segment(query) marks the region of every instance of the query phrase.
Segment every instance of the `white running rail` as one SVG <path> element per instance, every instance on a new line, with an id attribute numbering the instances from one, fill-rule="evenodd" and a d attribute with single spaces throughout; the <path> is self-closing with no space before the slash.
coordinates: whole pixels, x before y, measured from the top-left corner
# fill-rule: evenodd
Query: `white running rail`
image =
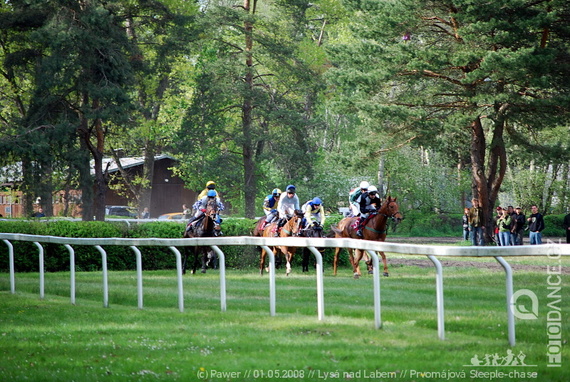
<path id="1" fill-rule="evenodd" d="M 101 253 L 103 273 L 103 305 L 108 308 L 108 277 L 106 253 L 102 246 L 113 245 L 128 246 L 135 252 L 137 264 L 138 309 L 143 309 L 142 262 L 138 246 L 166 246 L 176 255 L 179 311 L 184 312 L 181 254 L 176 247 L 201 245 L 211 247 L 217 254 L 219 258 L 220 292 L 221 310 L 226 312 L 226 290 L 225 257 L 219 246 L 261 246 L 268 252 L 269 262 L 270 316 L 276 315 L 275 286 L 275 259 L 270 247 L 277 246 L 307 247 L 315 256 L 317 264 L 316 274 L 317 284 L 317 308 L 319 320 L 324 320 L 324 295 L 323 266 L 321 254 L 316 248 L 324 247 L 333 248 L 339 247 L 365 250 L 370 254 L 373 262 L 373 279 L 375 328 L 381 328 L 380 270 L 377 252 L 381 251 L 401 254 L 418 255 L 426 255 L 433 263 L 436 270 L 436 292 L 438 335 L 440 339 L 445 339 L 444 317 L 443 269 L 437 257 L 493 257 L 499 262 L 505 271 L 506 279 L 506 299 L 509 345 L 515 346 L 515 325 L 513 303 L 513 284 L 511 267 L 504 258 L 516 256 L 546 256 L 558 259 L 562 256 L 570 256 L 570 245 L 562 244 L 554 244 L 501 247 L 466 247 L 401 244 L 350 239 L 312 238 L 265 238 L 245 236 L 205 238 L 177 239 L 150 238 L 146 239 L 108 238 L 67 238 L 63 237 L 0 233 L 0 238 L 8 245 L 9 255 L 10 279 L 11 293 L 15 293 L 14 252 L 11 241 L 26 241 L 35 243 L 39 250 L 40 272 L 40 298 L 44 299 L 44 269 L 43 248 L 40 243 L 50 243 L 64 245 L 70 253 L 71 285 L 71 303 L 75 305 L 75 269 L 73 245 L 92 245 Z"/>

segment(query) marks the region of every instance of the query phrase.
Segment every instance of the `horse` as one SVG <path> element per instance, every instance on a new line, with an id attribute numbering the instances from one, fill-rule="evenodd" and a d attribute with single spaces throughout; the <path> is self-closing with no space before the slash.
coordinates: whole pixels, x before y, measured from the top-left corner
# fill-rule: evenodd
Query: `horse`
<path id="1" fill-rule="evenodd" d="M 324 237 L 323 232 L 323 227 L 319 224 L 315 225 L 311 225 L 307 228 L 302 230 L 301 231 L 299 236 L 311 238 L 320 238 Z M 311 252 L 307 247 L 303 248 L 302 268 L 302 272 L 308 272 L 309 264 L 309 260 Z M 318 251 L 322 253 L 324 252 L 324 248 L 317 248 Z"/>
<path id="2" fill-rule="evenodd" d="M 287 237 L 298 236 L 301 227 L 300 226 L 302 221 L 303 215 L 302 211 L 296 210 L 284 225 L 279 233 L 279 237 Z M 274 246 L 272 250 L 276 257 L 276 259 L 279 253 L 283 254 L 286 260 L 286 275 L 288 276 L 291 272 L 291 262 L 297 248 L 296 247 L 278 246 Z M 275 232 L 277 229 L 278 222 L 272 222 L 265 227 L 263 231 L 263 237 L 275 237 Z M 260 275 L 263 275 L 265 264 L 266 251 L 262 248 L 260 259 Z"/>
<path id="3" fill-rule="evenodd" d="M 206 210 L 197 222 L 191 223 L 195 226 L 191 229 L 187 226 L 182 238 L 209 237 L 213 237 L 221 235 L 219 224 L 216 223 L 216 219 L 218 208 L 215 198 L 208 198 Z M 198 266 L 199 256 L 201 253 L 201 273 L 206 273 L 208 263 L 212 262 L 215 268 L 215 254 L 210 247 L 204 246 L 199 246 L 189 247 L 185 247 L 182 269 L 185 275 L 188 259 L 190 251 L 194 256 L 194 260 L 192 266 L 191 273 L 195 274 Z"/>
<path id="4" fill-rule="evenodd" d="M 366 221 L 363 231 L 363 237 L 358 237 L 356 233 L 358 217 L 348 217 L 343 219 L 339 222 L 337 227 L 332 227 L 335 234 L 335 238 L 350 238 L 379 241 L 385 241 L 387 234 L 387 225 L 389 217 L 397 224 L 403 219 L 402 215 L 399 211 L 399 207 L 396 201 L 397 198 L 392 199 L 389 195 L 378 211 L 370 214 Z M 353 266 L 354 278 L 358 279 L 361 275 L 359 263 L 363 256 L 364 251 L 360 250 L 356 250 L 354 257 L 352 249 L 348 249 L 350 262 Z M 336 248 L 334 256 L 333 267 L 334 276 L 337 272 L 338 256 L 341 248 Z M 384 268 L 383 276 L 389 276 L 387 262 L 384 252 L 380 252 Z M 372 273 L 372 261 L 368 259 L 367 264 L 369 273 Z"/>

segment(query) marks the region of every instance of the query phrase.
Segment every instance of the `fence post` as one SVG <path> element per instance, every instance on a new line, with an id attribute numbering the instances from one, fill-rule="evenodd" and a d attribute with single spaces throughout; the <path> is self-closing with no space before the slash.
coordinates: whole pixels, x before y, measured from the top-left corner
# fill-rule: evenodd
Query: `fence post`
<path id="1" fill-rule="evenodd" d="M 169 249 L 174 253 L 176 258 L 177 274 L 178 293 L 178 297 L 179 311 L 184 313 L 184 303 L 183 288 L 182 265 L 181 254 L 179 250 L 174 246 L 170 246 Z"/>
<path id="2" fill-rule="evenodd" d="M 374 299 L 374 306 L 375 324 L 375 328 L 379 330 L 382 326 L 381 317 L 381 310 L 380 287 L 380 280 L 379 273 L 380 273 L 378 256 L 375 251 L 371 251 L 367 250 L 366 252 L 369 254 L 373 262 L 373 277 Z"/>
<path id="3" fill-rule="evenodd" d="M 276 303 L 275 276 L 275 258 L 274 254 L 270 248 L 265 245 L 260 246 L 264 249 L 269 256 L 269 273 L 270 295 L 270 315 L 275 317 L 276 313 L 275 307 Z"/>
<path id="4" fill-rule="evenodd" d="M 436 301 L 437 309 L 438 335 L 441 340 L 445 340 L 444 317 L 444 306 L 443 283 L 443 271 L 441 263 L 435 256 L 429 255 L 427 257 L 431 260 L 434 265 L 436 269 Z"/>
<path id="5" fill-rule="evenodd" d="M 74 249 L 68 244 L 64 244 L 64 246 L 68 251 L 70 255 L 70 293 L 71 305 L 75 305 L 76 301 L 75 296 L 76 295 L 75 290 L 76 292 L 75 283 L 75 260 Z"/>
<path id="6" fill-rule="evenodd" d="M 514 302 L 513 301 L 513 280 L 512 269 L 510 265 L 500 256 L 496 256 L 495 259 L 501 264 L 505 271 L 506 277 L 506 301 L 507 307 L 508 329 L 508 338 L 510 346 L 515 346 L 516 341 L 515 328 L 515 323 L 513 310 L 511 306 Z"/>
<path id="7" fill-rule="evenodd" d="M 14 257 L 14 253 L 13 246 L 9 240 L 3 239 L 4 243 L 8 246 L 9 256 L 9 262 L 10 284 L 11 294 L 15 294 L 15 274 Z"/>
<path id="8" fill-rule="evenodd" d="M 102 257 L 102 262 L 103 284 L 103 305 L 105 308 L 109 307 L 108 288 L 108 277 L 107 260 L 107 256 L 106 252 L 101 246 L 97 245 L 95 247 L 100 253 Z"/>
<path id="9" fill-rule="evenodd" d="M 143 309 L 143 297 L 142 262 L 142 258 L 140 250 L 135 246 L 130 246 L 130 247 L 135 253 L 136 258 L 137 280 L 137 289 L 138 303 L 138 307 L 139 309 Z"/>
<path id="10" fill-rule="evenodd" d="M 316 261 L 316 269 L 317 291 L 317 300 L 318 316 L 318 320 L 322 321 L 324 318 L 324 294 L 323 271 L 323 262 L 321 253 L 314 247 L 306 247 L 315 255 Z"/>
<path id="11" fill-rule="evenodd" d="M 226 284 L 225 261 L 225 257 L 224 253 L 220 250 L 218 246 L 210 246 L 216 252 L 219 261 L 218 266 L 219 266 L 220 286 L 221 312 L 225 312 L 227 307 L 226 304 Z"/>
<path id="12" fill-rule="evenodd" d="M 39 242 L 34 242 L 34 244 L 38 247 L 39 251 L 39 267 L 40 289 L 40 299 L 44 300 L 45 292 L 45 285 L 44 264 L 44 250 L 42 246 Z"/>

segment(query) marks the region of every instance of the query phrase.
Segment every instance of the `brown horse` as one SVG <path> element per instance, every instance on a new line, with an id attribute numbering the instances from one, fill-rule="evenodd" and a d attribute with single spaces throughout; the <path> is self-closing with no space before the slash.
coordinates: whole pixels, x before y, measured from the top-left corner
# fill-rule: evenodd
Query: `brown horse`
<path id="1" fill-rule="evenodd" d="M 363 237 L 358 237 L 356 233 L 357 229 L 356 227 L 357 217 L 348 217 L 341 220 L 337 227 L 332 227 L 335 234 L 335 238 L 349 238 L 380 241 L 385 241 L 387 234 L 387 223 L 389 218 L 398 223 L 402 220 L 402 216 L 395 198 L 388 196 L 378 211 L 370 215 L 363 230 Z M 348 249 L 350 262 L 353 266 L 354 278 L 359 278 L 361 275 L 359 263 L 363 256 L 364 251 L 360 250 L 355 250 L 355 257 L 352 249 Z M 341 248 L 336 248 L 333 263 L 333 270 L 335 276 L 337 272 L 338 256 Z M 384 252 L 380 252 L 384 267 L 384 276 L 389 276 L 387 262 Z M 372 261 L 368 259 L 367 264 L 369 273 L 372 273 Z"/>
<path id="2" fill-rule="evenodd" d="M 205 237 L 214 237 L 220 235 L 220 227 L 216 222 L 216 215 L 218 211 L 218 207 L 215 198 L 208 198 L 208 202 L 203 216 L 195 223 L 193 223 L 193 228 L 191 229 L 187 226 L 183 235 L 184 238 Z M 208 262 L 208 252 L 211 251 L 210 247 L 204 246 L 196 246 L 192 247 L 186 246 L 184 252 L 184 256 L 182 268 L 185 275 L 189 253 L 193 253 L 194 259 L 192 266 L 191 273 L 195 275 L 198 265 L 198 261 L 201 260 L 201 272 L 205 274 Z M 200 259 L 199 258 L 200 253 L 202 255 Z"/>
<path id="3" fill-rule="evenodd" d="M 303 211 L 297 210 L 281 229 L 279 233 L 279 237 L 287 237 L 298 236 L 303 216 Z M 286 275 L 288 276 L 291 271 L 291 262 L 297 248 L 296 247 L 276 246 L 271 249 L 277 259 L 279 253 L 283 254 L 286 260 Z M 278 222 L 273 222 L 266 226 L 263 231 L 263 237 L 275 237 L 275 231 L 276 231 Z M 260 274 L 263 275 L 265 264 L 266 251 L 262 248 L 260 259 Z"/>

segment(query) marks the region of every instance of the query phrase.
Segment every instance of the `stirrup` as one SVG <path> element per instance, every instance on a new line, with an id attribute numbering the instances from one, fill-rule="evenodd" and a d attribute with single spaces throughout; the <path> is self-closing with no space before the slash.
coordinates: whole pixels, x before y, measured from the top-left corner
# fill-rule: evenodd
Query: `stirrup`
<path id="1" fill-rule="evenodd" d="M 358 229 L 356 233 L 357 236 L 359 237 L 363 237 L 363 234 L 362 229 Z"/>

